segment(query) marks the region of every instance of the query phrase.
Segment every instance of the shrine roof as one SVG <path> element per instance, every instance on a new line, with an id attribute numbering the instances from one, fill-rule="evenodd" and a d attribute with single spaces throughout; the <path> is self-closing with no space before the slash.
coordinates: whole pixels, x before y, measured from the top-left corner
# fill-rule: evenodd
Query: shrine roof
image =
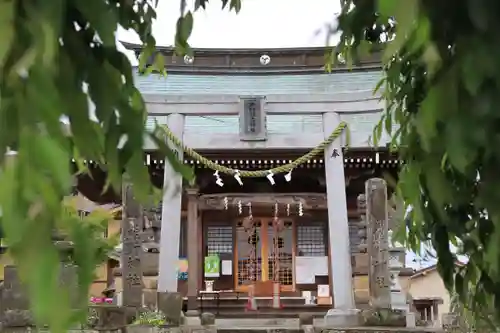
<path id="1" fill-rule="evenodd" d="M 324 73 L 326 58 L 331 62 L 332 48 L 328 47 L 248 49 L 209 49 L 193 48 L 190 56 L 181 57 L 175 54 L 174 47 L 157 47 L 153 55 L 148 59 L 147 63 L 152 64 L 158 55 L 163 55 L 165 66 L 170 73 L 224 74 L 245 74 L 262 75 L 316 73 Z M 344 64 L 340 63 L 335 66 L 333 71 L 381 69 L 381 53 L 376 51 L 369 54 L 362 56 L 353 68 L 349 68 Z M 123 47 L 134 53 L 138 60 L 142 48 L 141 45 L 122 42 Z"/>
<path id="2" fill-rule="evenodd" d="M 338 105 L 346 105 L 350 103 L 367 106 L 358 107 L 355 112 L 348 112 L 339 111 L 342 120 L 348 122 L 351 132 L 352 147 L 369 147 L 369 138 L 381 116 L 382 106 L 378 102 L 378 97 L 373 95 L 374 89 L 382 77 L 380 57 L 374 53 L 361 60 L 358 65 L 350 69 L 343 66 L 338 67 L 329 73 L 324 69 L 326 48 L 260 49 L 194 49 L 191 61 L 175 55 L 174 50 L 169 47 L 160 47 L 156 50 L 164 56 L 167 73 L 165 77 L 157 73 L 142 76 L 136 67 L 134 77 L 137 88 L 144 94 L 169 97 L 173 100 L 181 95 L 187 98 L 181 102 L 186 104 L 190 97 L 195 99 L 203 95 L 208 100 L 212 97 L 222 96 L 226 97 L 252 95 L 271 96 L 275 95 L 304 96 L 327 96 L 331 100 L 335 100 L 339 95 Z M 269 133 L 279 134 L 300 133 L 304 135 L 322 133 L 322 114 L 267 114 L 267 129 Z M 185 134 L 209 134 L 220 133 L 237 135 L 239 131 L 238 115 L 192 115 L 186 119 Z M 150 114 L 147 125 L 152 128 L 157 120 L 161 124 L 165 119 Z M 138 45 L 123 43 L 126 48 L 138 55 L 141 49 Z M 264 65 L 260 60 L 263 55 L 269 56 L 270 62 Z M 389 141 L 385 134 L 380 143 L 383 145 Z"/>
<path id="3" fill-rule="evenodd" d="M 375 87 L 383 75 L 379 69 L 370 71 L 338 72 L 327 74 L 302 74 L 298 75 L 282 74 L 253 76 L 249 75 L 232 75 L 168 74 L 164 78 L 158 74 L 151 74 L 147 76 L 136 74 L 135 78 L 138 89 L 144 94 L 171 96 L 195 96 L 205 95 L 220 96 L 263 95 L 267 96 L 276 95 L 328 95 L 341 94 L 345 96 L 361 94 L 371 97 Z M 322 129 L 322 114 L 301 114 L 279 115 L 267 115 L 267 128 L 269 133 L 286 133 L 301 132 L 305 134 L 310 133 L 320 133 Z M 351 131 L 351 141 L 353 147 L 365 147 L 370 146 L 367 142 L 381 116 L 381 108 L 375 110 L 369 109 L 359 112 L 351 112 L 341 113 L 341 119 L 349 124 Z M 199 116 L 189 116 L 186 122 L 186 133 L 200 133 L 209 134 L 218 133 L 237 134 L 239 130 L 239 124 L 238 115 Z M 163 122 L 158 117 L 150 116 L 148 120 L 148 127 L 153 128 L 155 121 Z M 388 142 L 389 138 L 384 134 L 381 144 Z"/>
<path id="4" fill-rule="evenodd" d="M 183 74 L 170 73 L 165 76 L 157 74 L 151 74 L 147 76 L 140 75 L 137 71 L 135 75 L 136 85 L 142 93 L 153 94 L 171 94 L 180 95 L 209 94 L 220 95 L 224 94 L 245 95 L 300 94 L 321 94 L 344 93 L 366 91 L 372 91 L 383 75 L 378 69 L 368 71 L 340 72 L 330 73 L 298 74 L 249 75 L 195 74 L 197 73 Z"/>

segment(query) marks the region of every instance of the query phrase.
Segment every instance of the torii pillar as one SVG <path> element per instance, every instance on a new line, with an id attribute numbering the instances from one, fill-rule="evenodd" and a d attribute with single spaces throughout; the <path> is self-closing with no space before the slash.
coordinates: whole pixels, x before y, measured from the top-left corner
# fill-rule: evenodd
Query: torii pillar
<path id="1" fill-rule="evenodd" d="M 164 189 L 165 189 L 162 200 L 161 231 L 159 261 L 158 292 L 177 292 L 178 282 L 177 269 L 178 271 L 179 250 L 180 244 L 182 189 L 182 177 L 172 167 L 166 159 L 164 166 Z M 178 137 L 182 143 L 184 130 L 184 115 L 180 114 L 170 114 L 167 118 L 167 124 L 172 133 Z M 167 143 L 181 161 L 183 158 L 183 151 L 169 142 Z"/>
<path id="2" fill-rule="evenodd" d="M 332 280 L 332 292 L 334 308 L 329 310 L 325 318 L 325 322 L 329 325 L 347 327 L 357 325 L 358 312 L 355 308 L 352 273 L 347 206 L 346 191 L 346 187 L 344 175 L 344 159 L 342 149 L 342 137 L 339 137 L 325 149 L 325 165 L 328 217 L 329 242 L 330 260 Z M 334 131 L 341 122 L 339 114 L 332 112 L 323 114 L 323 128 L 325 139 Z"/>

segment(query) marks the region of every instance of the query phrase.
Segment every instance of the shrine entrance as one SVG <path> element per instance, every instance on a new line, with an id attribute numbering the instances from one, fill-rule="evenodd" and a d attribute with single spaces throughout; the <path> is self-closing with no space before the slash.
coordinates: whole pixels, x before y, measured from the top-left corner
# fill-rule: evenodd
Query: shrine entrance
<path id="1" fill-rule="evenodd" d="M 235 285 L 237 291 L 248 291 L 248 285 L 255 284 L 257 290 L 263 290 L 263 294 L 271 294 L 273 282 L 279 282 L 282 291 L 294 291 L 295 287 L 294 268 L 295 249 L 294 224 L 292 219 L 246 217 L 242 220 L 237 222 L 236 231 L 236 243 L 234 256 L 236 264 Z"/>

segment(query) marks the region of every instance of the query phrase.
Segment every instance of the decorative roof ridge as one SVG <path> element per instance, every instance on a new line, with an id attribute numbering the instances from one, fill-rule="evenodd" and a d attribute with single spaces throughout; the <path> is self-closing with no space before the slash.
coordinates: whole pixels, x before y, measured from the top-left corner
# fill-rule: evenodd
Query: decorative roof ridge
<path id="1" fill-rule="evenodd" d="M 286 54 L 295 53 L 299 54 L 313 52 L 323 52 L 333 48 L 330 46 L 323 46 L 319 47 L 315 47 L 294 47 L 272 48 L 197 48 L 195 47 L 191 48 L 194 54 L 195 53 L 226 54 L 230 53 L 243 54 L 260 54 L 264 52 L 276 54 L 282 53 Z M 142 45 L 123 41 L 119 42 L 126 48 L 130 50 L 137 51 L 142 51 Z M 161 51 L 174 52 L 175 47 L 171 46 L 156 46 L 156 51 Z"/>
<path id="2" fill-rule="evenodd" d="M 181 57 L 176 55 L 174 47 L 157 47 L 155 52 L 147 61 L 148 65 L 153 64 L 156 58 L 160 53 L 164 58 L 164 63 L 170 72 L 182 73 L 217 74 L 261 74 L 296 74 L 319 73 L 325 72 L 325 59 L 331 47 L 283 48 L 235 49 L 218 49 L 196 48 L 192 49 L 192 54 Z M 348 66 L 344 64 L 338 64 L 332 72 L 344 71 L 382 69 L 381 52 L 376 51 L 360 58 L 356 66 Z M 142 49 L 141 45 L 123 42 L 124 47 L 134 52 L 138 59 Z"/>

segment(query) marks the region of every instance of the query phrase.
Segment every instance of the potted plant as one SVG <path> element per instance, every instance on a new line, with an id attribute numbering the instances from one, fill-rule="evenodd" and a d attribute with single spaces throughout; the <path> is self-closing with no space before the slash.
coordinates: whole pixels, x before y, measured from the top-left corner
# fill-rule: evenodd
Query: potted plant
<path id="1" fill-rule="evenodd" d="M 138 316 L 131 326 L 128 327 L 128 332 L 135 333 L 156 333 L 160 332 L 162 327 L 166 326 L 168 324 L 166 319 L 162 312 L 148 310 L 143 312 Z"/>

